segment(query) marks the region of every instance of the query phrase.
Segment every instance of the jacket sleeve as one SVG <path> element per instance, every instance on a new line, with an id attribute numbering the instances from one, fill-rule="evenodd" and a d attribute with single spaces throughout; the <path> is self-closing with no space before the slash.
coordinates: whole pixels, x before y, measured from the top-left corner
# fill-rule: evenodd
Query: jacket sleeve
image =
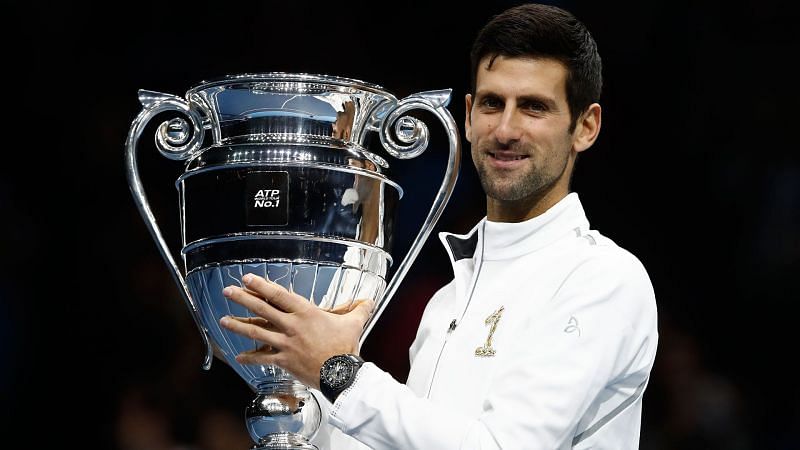
<path id="1" fill-rule="evenodd" d="M 480 417 L 468 416 L 459 410 L 418 397 L 407 387 L 373 364 L 365 364 L 357 375 L 355 383 L 337 399 L 328 415 L 329 423 L 373 449 L 487 449 L 510 448 L 551 449 L 570 448 L 583 417 L 593 415 L 589 408 L 608 385 L 618 386 L 618 390 L 634 392 L 636 387 L 646 382 L 653 361 L 655 342 L 655 299 L 649 279 L 635 257 L 593 258 L 575 268 L 566 278 L 542 314 L 526 319 L 516 335 L 514 353 L 497 369 Z M 571 322 L 577 328 L 569 332 Z"/>

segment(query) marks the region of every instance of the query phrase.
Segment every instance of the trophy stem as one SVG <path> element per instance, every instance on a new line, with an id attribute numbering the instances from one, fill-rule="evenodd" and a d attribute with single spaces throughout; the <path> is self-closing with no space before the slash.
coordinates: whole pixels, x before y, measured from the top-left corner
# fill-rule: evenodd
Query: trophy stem
<path id="1" fill-rule="evenodd" d="M 321 421 L 321 412 L 319 404 L 316 399 L 306 386 L 294 380 L 277 380 L 259 385 L 257 389 L 257 395 L 246 409 L 246 424 L 251 437 L 257 443 L 250 449 L 257 450 L 317 450 L 316 446 L 312 445 L 308 440 L 318 431 Z"/>

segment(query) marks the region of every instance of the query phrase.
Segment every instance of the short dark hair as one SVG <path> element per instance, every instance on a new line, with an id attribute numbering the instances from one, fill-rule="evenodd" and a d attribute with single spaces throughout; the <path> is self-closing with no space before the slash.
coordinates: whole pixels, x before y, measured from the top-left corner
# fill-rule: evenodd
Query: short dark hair
<path id="1" fill-rule="evenodd" d="M 522 4 L 508 9 L 492 18 L 479 32 L 473 44 L 471 52 L 471 94 L 475 94 L 477 74 L 480 62 L 485 57 L 490 56 L 490 66 L 497 56 L 543 58 L 553 58 L 563 63 L 568 71 L 566 82 L 566 96 L 571 116 L 570 130 L 573 130 L 579 116 L 593 103 L 599 101 L 602 88 L 602 66 L 596 43 L 586 27 L 569 12 L 554 6 L 538 4 Z"/>

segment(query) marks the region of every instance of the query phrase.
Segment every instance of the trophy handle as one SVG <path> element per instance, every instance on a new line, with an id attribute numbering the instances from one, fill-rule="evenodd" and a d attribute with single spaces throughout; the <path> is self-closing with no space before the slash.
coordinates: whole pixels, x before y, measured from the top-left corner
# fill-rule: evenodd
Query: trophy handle
<path id="1" fill-rule="evenodd" d="M 387 152 L 399 159 L 411 159 L 421 154 L 427 149 L 429 138 L 428 129 L 424 122 L 410 116 L 400 116 L 413 109 L 420 109 L 428 111 L 436 115 L 444 126 L 449 140 L 449 156 L 445 175 L 429 212 L 410 248 L 387 287 L 384 298 L 368 321 L 361 335 L 359 345 L 362 345 L 377 320 L 383 312 L 405 276 L 441 215 L 453 191 L 458 175 L 461 158 L 461 145 L 457 126 L 452 116 L 446 107 L 449 102 L 452 89 L 447 89 L 416 93 L 401 100 L 388 113 L 380 128 L 380 140 Z M 394 124 L 394 133 L 401 144 L 394 140 L 388 129 Z"/>
<path id="2" fill-rule="evenodd" d="M 199 330 L 206 346 L 206 353 L 203 364 L 204 370 L 209 370 L 213 359 L 213 350 L 211 342 L 202 325 L 198 307 L 189 293 L 184 277 L 181 273 L 162 235 L 148 202 L 139 175 L 137 163 L 137 144 L 146 126 L 155 115 L 166 112 L 177 112 L 189 118 L 191 124 L 181 116 L 161 123 L 156 133 L 156 145 L 162 155 L 172 160 L 184 160 L 198 154 L 203 140 L 204 121 L 199 112 L 183 99 L 173 95 L 143 90 L 138 91 L 139 100 L 143 108 L 133 122 L 126 140 L 126 167 L 128 182 L 137 207 L 145 222 L 151 235 L 156 242 L 161 255 L 166 263 Z"/>

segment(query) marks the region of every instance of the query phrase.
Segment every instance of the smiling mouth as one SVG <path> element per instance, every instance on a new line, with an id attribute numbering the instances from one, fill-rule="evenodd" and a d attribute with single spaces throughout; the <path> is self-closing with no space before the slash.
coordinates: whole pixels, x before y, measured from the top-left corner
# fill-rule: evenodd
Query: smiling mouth
<path id="1" fill-rule="evenodd" d="M 518 160 L 527 159 L 528 155 L 505 154 L 500 154 L 491 152 L 487 152 L 491 157 L 500 161 L 514 161 Z"/>

